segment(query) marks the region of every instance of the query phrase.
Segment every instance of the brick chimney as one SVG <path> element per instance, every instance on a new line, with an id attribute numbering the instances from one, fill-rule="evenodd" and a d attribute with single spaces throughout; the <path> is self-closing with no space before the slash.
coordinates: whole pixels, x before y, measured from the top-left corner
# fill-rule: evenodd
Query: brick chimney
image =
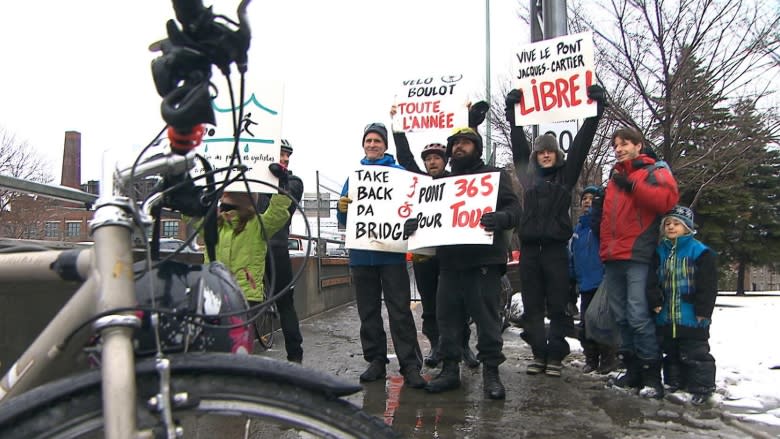
<path id="1" fill-rule="evenodd" d="M 81 134 L 76 131 L 66 131 L 65 136 L 61 178 L 61 185 L 77 189 L 80 189 L 81 177 Z"/>

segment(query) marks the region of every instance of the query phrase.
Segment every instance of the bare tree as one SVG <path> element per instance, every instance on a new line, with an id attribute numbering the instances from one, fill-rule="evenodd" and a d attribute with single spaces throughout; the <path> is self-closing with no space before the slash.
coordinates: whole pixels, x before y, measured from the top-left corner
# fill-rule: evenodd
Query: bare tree
<path id="1" fill-rule="evenodd" d="M 41 155 L 26 142 L 18 140 L 15 135 L 11 134 L 4 128 L 0 126 L 0 174 L 16 177 L 22 179 L 43 183 L 51 182 L 53 178 L 50 172 L 48 163 L 43 159 Z M 0 219 L 15 199 L 21 195 L 0 187 Z"/>

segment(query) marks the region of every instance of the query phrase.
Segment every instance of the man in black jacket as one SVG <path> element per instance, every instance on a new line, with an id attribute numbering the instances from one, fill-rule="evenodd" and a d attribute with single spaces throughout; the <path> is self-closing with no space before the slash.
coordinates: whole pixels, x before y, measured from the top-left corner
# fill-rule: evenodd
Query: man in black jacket
<path id="1" fill-rule="evenodd" d="M 425 387 L 432 394 L 460 387 L 459 360 L 462 356 L 463 322 L 469 314 L 477 325 L 478 340 L 477 344 L 478 358 L 483 363 L 483 390 L 489 399 L 505 399 L 505 390 L 499 376 L 498 366 L 506 359 L 502 352 L 503 343 L 499 316 L 501 284 L 500 278 L 506 271 L 508 240 L 508 230 L 515 228 L 521 212 L 518 196 L 513 191 L 509 177 L 498 168 L 485 165 L 481 158 L 483 145 L 481 136 L 471 128 L 461 128 L 448 138 L 447 151 L 453 176 L 501 172 L 495 211 L 483 214 L 479 223 L 486 231 L 494 232 L 492 245 L 451 245 L 438 247 L 436 255 L 439 259 L 440 269 L 439 284 L 437 292 L 437 317 L 440 333 L 440 346 L 443 363 L 442 372 Z M 414 220 L 405 223 L 405 232 L 410 235 L 417 228 Z"/>
<path id="2" fill-rule="evenodd" d="M 285 226 L 269 239 L 268 254 L 266 258 L 266 272 L 268 276 L 273 275 L 274 288 L 273 295 L 279 294 L 292 280 L 292 268 L 288 248 L 289 228 L 295 209 L 294 203 L 290 207 L 290 218 Z M 276 302 L 288 360 L 294 362 L 301 363 L 303 354 L 302 346 L 302 337 L 299 326 L 299 322 L 294 304 L 294 285 L 288 290 Z M 293 149 L 288 140 L 282 138 L 281 143 L 280 162 L 281 166 L 271 171 L 276 174 L 286 173 L 289 193 L 296 203 L 300 202 L 304 189 L 302 180 L 288 171 L 289 159 Z M 261 213 L 268 207 L 269 197 L 265 196 L 259 199 Z"/>
<path id="3" fill-rule="evenodd" d="M 513 90 L 506 96 L 506 115 L 511 127 L 511 138 L 515 171 L 524 190 L 523 210 L 518 229 L 521 246 L 520 270 L 524 311 L 526 340 L 531 346 L 534 358 L 525 371 L 532 375 L 542 373 L 555 377 L 561 377 L 562 360 L 571 352 L 564 336 L 573 325 L 572 317 L 565 312 L 569 293 L 567 244 L 573 229 L 569 212 L 571 204 L 571 193 L 578 180 L 605 106 L 605 92 L 598 84 L 588 87 L 588 97 L 597 101 L 597 115 L 586 119 L 576 135 L 566 158 L 555 137 L 548 134 L 537 136 L 531 150 L 522 127 L 515 125 L 514 108 L 522 96 L 519 90 Z M 544 323 L 545 313 L 550 320 L 550 329 L 546 332 Z"/>

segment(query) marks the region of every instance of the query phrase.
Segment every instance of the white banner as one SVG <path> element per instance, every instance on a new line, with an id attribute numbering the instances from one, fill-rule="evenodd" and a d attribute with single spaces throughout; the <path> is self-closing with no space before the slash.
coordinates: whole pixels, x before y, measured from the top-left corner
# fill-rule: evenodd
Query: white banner
<path id="1" fill-rule="evenodd" d="M 594 83 L 594 52 L 592 34 L 587 32 L 545 40 L 523 46 L 515 56 L 514 63 L 517 81 L 517 88 L 523 92 L 521 102 L 515 106 L 515 120 L 518 125 L 523 126 L 574 119 L 582 119 L 597 115 L 596 102 L 588 99 L 587 88 Z"/>
<path id="2" fill-rule="evenodd" d="M 284 87 L 280 81 L 264 81 L 253 83 L 246 88 L 251 91 L 243 104 L 243 117 L 239 124 L 239 153 L 242 163 L 250 168 L 246 174 L 248 178 L 266 181 L 276 185 L 279 180 L 268 171 L 268 165 L 279 161 Z M 198 152 L 206 158 L 215 169 L 228 166 L 234 151 L 233 117 L 228 94 L 223 92 L 212 104 L 215 111 L 217 126 L 208 126 L 202 145 L 198 148 Z M 276 189 L 257 183 L 250 183 L 250 187 L 253 192 L 276 193 Z M 229 185 L 228 190 L 237 191 L 245 191 L 245 186 L 242 180 Z M 228 174 L 223 172 L 216 176 L 217 181 L 223 181 Z M 198 175 L 203 173 L 203 168 L 199 166 L 191 174 Z M 239 174 L 234 170 L 230 172 L 231 180 Z M 238 158 L 232 164 L 238 164 Z"/>
<path id="3" fill-rule="evenodd" d="M 464 83 L 462 74 L 447 75 L 433 75 L 415 79 L 405 80 L 395 97 L 396 113 L 393 119 L 393 129 L 397 131 L 410 132 L 416 132 L 442 129 L 449 130 L 468 125 L 468 91 Z"/>
<path id="4" fill-rule="evenodd" d="M 493 244 L 493 234 L 484 230 L 480 224 L 481 215 L 495 210 L 500 176 L 499 172 L 466 175 L 435 179 L 396 168 L 377 166 L 365 166 L 353 172 L 349 180 L 349 196 L 352 200 L 347 217 L 346 232 L 346 248 L 385 251 L 403 253 L 410 249 L 422 253 L 430 253 L 430 248 L 443 245 L 470 244 Z M 419 227 L 407 242 L 403 236 L 403 226 L 406 220 L 414 216 L 418 217 Z"/>

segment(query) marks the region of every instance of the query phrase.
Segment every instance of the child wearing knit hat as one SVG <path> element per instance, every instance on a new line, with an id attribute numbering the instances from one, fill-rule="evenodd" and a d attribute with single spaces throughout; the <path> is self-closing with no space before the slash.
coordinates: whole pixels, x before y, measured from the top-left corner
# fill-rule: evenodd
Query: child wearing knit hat
<path id="1" fill-rule="evenodd" d="M 715 358 L 710 354 L 709 331 L 718 289 L 716 253 L 700 241 L 694 238 L 695 231 L 694 216 L 691 209 L 678 205 L 664 216 L 661 223 L 662 238 L 657 248 L 656 260 L 657 268 L 653 273 L 658 279 L 648 278 L 649 288 L 659 288 L 663 293 L 663 305 L 656 316 L 657 332 L 662 338 L 661 347 L 664 355 L 663 362 L 664 383 L 668 386 L 668 393 L 686 391 L 692 394 L 691 401 L 695 406 L 707 403 L 715 388 Z"/>

